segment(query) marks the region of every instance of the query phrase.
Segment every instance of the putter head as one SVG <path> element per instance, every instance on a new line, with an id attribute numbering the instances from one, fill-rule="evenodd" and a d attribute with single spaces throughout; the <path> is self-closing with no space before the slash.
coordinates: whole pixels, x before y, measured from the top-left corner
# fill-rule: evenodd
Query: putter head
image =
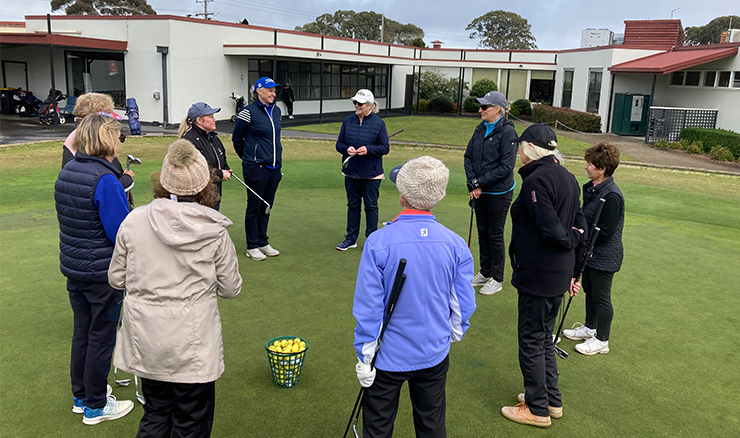
<path id="1" fill-rule="evenodd" d="M 270 213 L 271 207 L 272 206 L 267 205 L 265 209 L 265 213 L 266 215 Z"/>
<path id="2" fill-rule="evenodd" d="M 146 403 L 146 401 L 143 395 L 137 392 L 136 395 L 137 400 L 143 405 L 147 404 Z"/>
<path id="3" fill-rule="evenodd" d="M 140 159 L 133 156 L 134 155 L 128 154 L 127 157 L 127 164 L 132 164 L 139 165 L 142 163 Z"/>
<path id="4" fill-rule="evenodd" d="M 562 359 L 567 359 L 568 357 L 568 353 L 561 348 L 557 346 L 555 346 L 554 349 L 555 349 L 555 353 Z"/>
<path id="5" fill-rule="evenodd" d="M 355 420 L 352 427 L 353 435 L 354 438 L 362 438 L 357 429 L 358 416 Z"/>

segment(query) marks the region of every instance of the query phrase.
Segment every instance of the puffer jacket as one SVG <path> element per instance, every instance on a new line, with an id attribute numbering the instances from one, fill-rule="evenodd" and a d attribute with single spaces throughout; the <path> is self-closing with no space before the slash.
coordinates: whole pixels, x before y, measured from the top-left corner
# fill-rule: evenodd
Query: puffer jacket
<path id="1" fill-rule="evenodd" d="M 620 270 L 622 264 L 624 251 L 622 241 L 622 233 L 624 222 L 624 196 L 614 181 L 611 176 L 595 187 L 592 180 L 583 186 L 583 210 L 589 229 L 591 229 L 600 198 L 605 198 L 605 203 L 598 224 L 600 231 L 593 249 L 593 255 L 587 262 L 588 266 L 594 269 L 607 272 L 616 272 Z"/>
<path id="2" fill-rule="evenodd" d="M 502 119 L 496 125 L 491 133 L 487 136 L 484 122 L 480 123 L 476 128 L 467 146 L 464 156 L 464 166 L 467 182 L 477 178 L 483 192 L 492 193 L 504 193 L 514 188 L 513 170 L 515 166 L 518 146 L 516 142 L 517 134 L 511 121 Z"/>
<path id="3" fill-rule="evenodd" d="M 345 176 L 358 179 L 375 179 L 384 173 L 382 157 L 389 153 L 389 141 L 386 126 L 382 118 L 372 112 L 360 121 L 359 116 L 353 114 L 345 118 L 342 124 L 335 148 L 342 156 L 342 162 L 349 156 L 347 151 L 350 146 L 356 149 L 362 146 L 367 148 L 367 155 L 356 155 L 350 160 L 342 171 Z"/>
<path id="4" fill-rule="evenodd" d="M 116 289 L 128 289 L 123 306 L 122 325 L 115 348 L 114 365 L 125 371 L 152 380 L 182 383 L 206 383 L 216 380 L 224 371 L 222 332 L 217 297 L 229 299 L 240 293 L 242 283 L 234 245 L 227 231 L 232 222 L 216 210 L 194 203 L 173 201 L 169 199 L 156 199 L 148 205 L 137 208 L 124 220 L 117 235 L 115 248 L 108 272 L 109 284 Z"/>

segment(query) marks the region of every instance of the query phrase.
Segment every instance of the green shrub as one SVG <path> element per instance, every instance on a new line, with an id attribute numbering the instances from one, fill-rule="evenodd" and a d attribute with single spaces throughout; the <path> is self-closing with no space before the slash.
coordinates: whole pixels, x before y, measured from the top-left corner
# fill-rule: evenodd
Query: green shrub
<path id="1" fill-rule="evenodd" d="M 703 148 L 696 143 L 693 143 L 690 145 L 685 149 L 687 153 L 696 154 L 703 153 Z"/>
<path id="2" fill-rule="evenodd" d="M 464 101 L 463 106 L 463 110 L 467 112 L 478 112 L 480 106 L 477 101 L 476 101 L 474 96 L 468 96 Z"/>
<path id="3" fill-rule="evenodd" d="M 685 129 L 680 133 L 680 138 L 693 142 L 701 141 L 705 152 L 710 152 L 710 145 L 717 146 L 722 146 L 728 148 L 733 155 L 737 157 L 740 156 L 740 134 L 732 131 L 720 129 L 713 129 L 690 127 Z"/>
<path id="4" fill-rule="evenodd" d="M 660 139 L 656 141 L 654 145 L 657 147 L 664 148 L 668 148 L 670 144 L 667 140 L 663 139 Z"/>
<path id="5" fill-rule="evenodd" d="M 519 99 L 512 103 L 511 105 L 512 108 L 516 106 L 519 110 L 520 114 L 527 115 L 531 115 L 532 113 L 532 107 L 531 102 L 527 99 Z"/>
<path id="6" fill-rule="evenodd" d="M 699 150 L 700 149 L 702 150 L 698 153 L 703 153 L 707 151 L 704 148 L 703 142 L 701 141 L 696 141 L 691 144 L 694 145 L 698 146 Z"/>
<path id="7" fill-rule="evenodd" d="M 499 91 L 495 82 L 487 78 L 483 78 L 475 82 L 470 91 L 470 95 L 474 97 L 481 97 L 485 96 L 488 92 L 493 91 Z"/>
<path id="8" fill-rule="evenodd" d="M 429 102 L 427 109 L 431 112 L 446 113 L 450 113 L 454 112 L 454 106 L 452 102 L 448 98 L 444 97 L 436 97 Z"/>
<path id="9" fill-rule="evenodd" d="M 536 105 L 532 110 L 532 118 L 535 123 L 550 123 L 556 120 L 568 127 L 579 131 L 593 133 L 600 132 L 601 126 L 601 120 L 600 116 L 594 114 L 577 111 L 569 109 L 542 105 Z"/>
<path id="10" fill-rule="evenodd" d="M 515 117 L 519 117 L 521 114 L 521 113 L 518 107 L 512 105 L 510 109 L 509 114 L 515 116 Z"/>
<path id="11" fill-rule="evenodd" d="M 428 99 L 420 99 L 418 103 L 418 111 L 421 112 L 426 112 L 428 111 L 428 107 L 430 100 Z"/>
<path id="12" fill-rule="evenodd" d="M 693 142 L 687 139 L 682 139 L 678 141 L 681 145 L 681 149 L 687 149 L 692 143 Z"/>
<path id="13" fill-rule="evenodd" d="M 668 147 L 670 149 L 675 149 L 680 150 L 684 149 L 684 145 L 679 141 L 673 141 L 675 142 L 671 142 Z"/>
<path id="14" fill-rule="evenodd" d="M 711 149 L 710 154 L 711 158 L 715 160 L 722 161 L 733 161 L 735 158 L 733 154 L 728 147 L 721 146 L 716 146 Z"/>

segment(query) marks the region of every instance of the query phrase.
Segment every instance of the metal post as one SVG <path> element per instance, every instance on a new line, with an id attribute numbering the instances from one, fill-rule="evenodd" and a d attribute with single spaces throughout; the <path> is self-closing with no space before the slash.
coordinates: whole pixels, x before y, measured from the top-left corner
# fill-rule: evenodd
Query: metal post
<path id="1" fill-rule="evenodd" d="M 52 102 L 54 113 L 52 118 L 55 128 L 59 121 L 58 116 L 58 108 L 56 100 L 56 96 L 54 92 L 56 90 L 55 83 L 54 56 L 53 58 L 53 46 L 51 43 L 51 23 L 50 14 L 47 14 L 47 28 L 48 34 L 50 62 L 51 84 L 51 92 Z"/>
<path id="2" fill-rule="evenodd" d="M 511 69 L 507 69 L 507 80 L 505 96 L 507 99 L 508 102 L 508 96 L 510 80 L 510 73 Z"/>
<path id="3" fill-rule="evenodd" d="M 611 80 L 610 93 L 608 107 L 607 122 L 606 126 L 607 140 L 607 144 L 609 141 L 609 137 L 611 129 L 612 101 L 613 101 L 616 76 L 615 74 L 611 74 Z"/>
<path id="4" fill-rule="evenodd" d="M 654 73 L 653 80 L 651 90 L 649 105 L 653 105 L 654 103 L 655 88 L 657 77 L 656 73 L 655 75 Z M 646 130 L 645 143 L 649 143 L 650 131 L 650 118 L 651 111 L 648 110 L 648 118 L 649 118 L 647 122 L 648 126 L 648 129 Z"/>
<path id="5" fill-rule="evenodd" d="M 384 40 L 384 15 L 381 15 L 381 35 L 380 42 L 382 43 Z"/>
<path id="6" fill-rule="evenodd" d="M 417 82 L 417 97 L 416 112 L 418 115 L 419 111 L 420 93 L 420 84 L 422 69 L 421 65 L 419 68 L 419 72 Z"/>
<path id="7" fill-rule="evenodd" d="M 385 117 L 387 117 L 391 104 L 392 88 L 391 84 L 392 76 L 392 67 L 390 63 L 386 65 L 387 70 L 386 75 L 386 106 Z"/>
<path id="8" fill-rule="evenodd" d="M 414 111 L 413 104 L 413 80 L 414 76 L 416 73 L 415 65 L 413 66 L 412 67 L 412 95 L 410 111 L 410 115 L 413 115 Z M 404 96 L 404 100 L 405 100 L 406 94 Z M 405 101 L 404 103 L 405 106 Z"/>
<path id="9" fill-rule="evenodd" d="M 163 103 L 163 126 L 166 127 L 168 126 L 168 93 L 167 70 L 167 61 L 168 47 L 162 46 L 157 46 L 157 52 L 162 54 L 162 81 L 163 89 L 162 93 Z"/>
<path id="10" fill-rule="evenodd" d="M 323 123 L 323 93 L 324 83 L 323 78 L 325 73 L 324 70 L 323 56 L 320 61 L 320 72 L 321 70 L 320 77 L 320 106 L 319 119 L 319 123 Z M 323 45 L 323 35 L 322 37 L 322 47 Z"/>
<path id="11" fill-rule="evenodd" d="M 360 63 L 358 60 L 357 64 L 356 83 L 357 89 L 356 87 L 355 94 L 358 90 L 362 89 L 360 87 L 359 79 L 360 75 Z"/>

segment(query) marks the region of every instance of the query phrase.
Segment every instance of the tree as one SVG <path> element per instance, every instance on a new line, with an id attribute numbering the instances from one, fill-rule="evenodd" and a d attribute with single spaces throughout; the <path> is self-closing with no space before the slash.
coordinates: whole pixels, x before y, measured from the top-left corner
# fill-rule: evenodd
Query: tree
<path id="1" fill-rule="evenodd" d="M 438 69 L 424 69 L 421 74 L 420 86 L 418 91 L 420 99 L 433 99 L 439 97 L 445 97 L 453 102 L 457 101 L 459 86 L 459 78 L 446 78 Z M 414 73 L 414 86 L 415 88 L 418 80 L 419 82 L 419 73 Z M 468 90 L 468 82 L 463 82 L 463 89 Z"/>
<path id="2" fill-rule="evenodd" d="M 472 30 L 469 36 L 470 39 L 479 39 L 478 47 L 481 47 L 502 50 L 522 50 L 537 49 L 535 37 L 530 32 L 531 26 L 526 19 L 515 13 L 501 10 L 495 11 L 491 11 L 473 20 L 466 28 L 466 30 Z"/>
<path id="3" fill-rule="evenodd" d="M 411 42 L 410 46 L 424 48 L 427 46 L 422 38 L 416 38 Z"/>
<path id="4" fill-rule="evenodd" d="M 487 78 L 482 78 L 474 83 L 472 87 L 470 92 L 470 96 L 477 97 L 481 97 L 485 96 L 489 92 L 498 90 L 496 83 L 494 81 Z"/>
<path id="5" fill-rule="evenodd" d="M 728 16 L 718 17 L 712 20 L 707 24 L 703 26 L 687 27 L 685 30 L 685 45 L 715 44 L 720 42 L 721 33 L 730 27 L 730 21 L 735 28 L 740 28 L 740 16 L 734 15 Z"/>
<path id="6" fill-rule="evenodd" d="M 50 4 L 52 12 L 63 9 L 67 15 L 113 15 L 117 16 L 126 15 L 156 15 L 156 11 L 147 3 L 147 0 L 51 0 Z"/>
<path id="7" fill-rule="evenodd" d="M 352 10 L 339 10 L 332 14 L 324 14 L 316 18 L 316 21 L 295 28 L 295 30 L 311 33 L 373 41 L 380 41 L 381 34 L 380 27 L 382 19 L 380 14 L 370 11 L 356 12 Z M 416 39 L 424 38 L 424 30 L 412 24 L 402 24 L 386 17 L 384 21 L 383 42 L 407 45 L 411 45 Z"/>

